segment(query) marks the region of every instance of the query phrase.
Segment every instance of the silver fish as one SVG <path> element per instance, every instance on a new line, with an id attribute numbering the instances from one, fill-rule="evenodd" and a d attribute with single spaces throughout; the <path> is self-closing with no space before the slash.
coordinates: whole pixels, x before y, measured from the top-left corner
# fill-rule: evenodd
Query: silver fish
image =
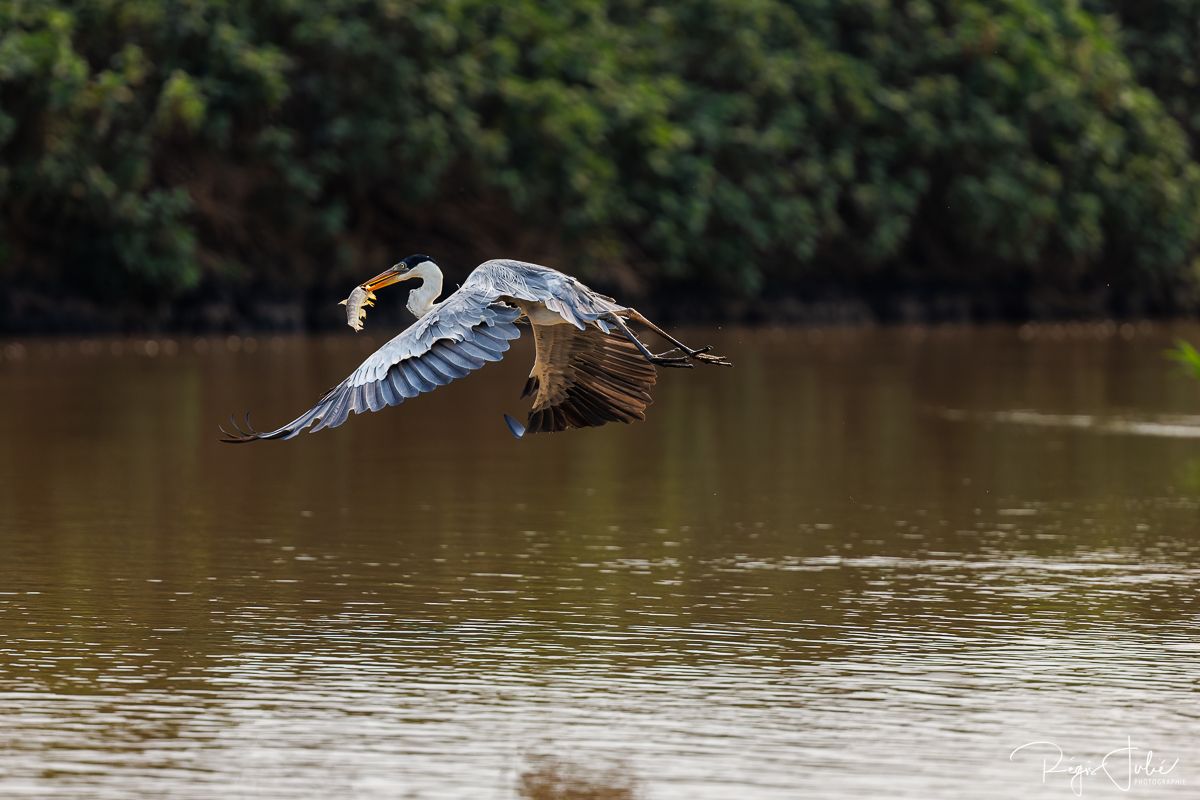
<path id="1" fill-rule="evenodd" d="M 346 306 L 347 324 L 357 332 L 362 330 L 367 307 L 372 307 L 376 298 L 375 294 L 360 285 L 352 291 L 349 297 L 339 303 Z"/>

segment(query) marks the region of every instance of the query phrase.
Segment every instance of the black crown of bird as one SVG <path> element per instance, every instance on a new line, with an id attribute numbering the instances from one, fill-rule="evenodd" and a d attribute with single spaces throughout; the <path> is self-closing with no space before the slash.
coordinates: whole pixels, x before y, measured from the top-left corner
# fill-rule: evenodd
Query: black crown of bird
<path id="1" fill-rule="evenodd" d="M 514 436 L 644 420 L 658 368 L 691 368 L 696 365 L 733 366 L 728 359 L 711 353 L 711 346 L 691 348 L 635 310 L 589 288 L 574 277 L 548 267 L 511 259 L 492 259 L 477 266 L 458 289 L 439 301 L 444 275 L 430 255 L 413 254 L 356 287 L 345 300 L 347 324 L 357 332 L 363 329 L 367 308 L 375 305 L 377 291 L 398 283 L 419 280 L 408 296 L 407 307 L 417 320 L 369 356 L 348 377 L 322 395 L 313 407 L 277 430 L 257 431 L 250 425 L 248 412 L 242 426 L 231 418 L 232 430 L 221 429 L 224 442 L 236 443 L 293 438 L 301 432 L 341 426 L 351 414 L 377 411 L 434 390 L 502 357 L 524 330 L 532 331 L 536 355 L 522 397 L 533 397 L 525 426 L 505 413 L 504 419 Z M 637 324 L 671 344 L 670 350 L 654 354 L 630 327 Z"/>

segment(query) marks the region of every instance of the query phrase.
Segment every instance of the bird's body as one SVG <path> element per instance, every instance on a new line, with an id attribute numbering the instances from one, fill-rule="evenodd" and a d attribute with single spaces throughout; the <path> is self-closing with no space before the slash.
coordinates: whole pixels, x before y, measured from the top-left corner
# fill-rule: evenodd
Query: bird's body
<path id="1" fill-rule="evenodd" d="M 276 431 L 239 430 L 226 436 L 225 441 L 244 442 L 265 439 L 290 439 L 306 428 L 338 427 L 353 413 L 381 410 L 460 378 L 491 361 L 498 361 L 520 334 L 517 321 L 526 318 L 533 332 L 537 356 L 524 393 L 534 395 L 528 431 L 545 432 L 644 419 L 656 377 L 654 365 L 691 367 L 693 361 L 729 365 L 724 359 L 683 346 L 636 311 L 594 291 L 572 277 L 548 267 L 506 259 L 489 260 L 475 269 L 460 288 L 438 303 L 443 273 L 427 256 L 413 256 L 359 287 L 369 292 L 402 280 L 421 278 L 422 285 L 411 292 L 407 306 L 418 320 L 366 359 L 352 374 L 325 394 L 312 409 Z M 627 327 L 626 320 L 638 322 L 671 339 L 685 355 L 652 354 Z"/>

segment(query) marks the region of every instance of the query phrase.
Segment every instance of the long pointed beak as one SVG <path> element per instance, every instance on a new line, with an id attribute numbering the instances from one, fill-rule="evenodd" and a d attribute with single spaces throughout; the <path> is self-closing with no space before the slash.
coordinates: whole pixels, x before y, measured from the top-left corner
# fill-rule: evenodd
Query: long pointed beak
<path id="1" fill-rule="evenodd" d="M 411 278 L 403 266 L 398 264 L 360 285 L 368 291 L 374 291 Z"/>

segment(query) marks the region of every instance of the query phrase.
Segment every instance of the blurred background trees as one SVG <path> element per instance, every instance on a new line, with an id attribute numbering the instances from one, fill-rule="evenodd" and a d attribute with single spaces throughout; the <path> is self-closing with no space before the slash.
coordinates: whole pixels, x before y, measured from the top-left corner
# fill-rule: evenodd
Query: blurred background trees
<path id="1" fill-rule="evenodd" d="M 481 259 L 504 255 L 552 264 L 666 313 L 680 310 L 736 318 L 788 315 L 842 303 L 878 318 L 974 318 L 1191 312 L 1200 307 L 1200 94 L 1200 0 L 893 0 L 727 0 L 508 2 L 473 0 L 89 0 L 50 2 L 0 0 L 0 328 L 313 326 L 339 324 L 331 298 L 409 252 L 431 252 L 458 277 Z"/>

